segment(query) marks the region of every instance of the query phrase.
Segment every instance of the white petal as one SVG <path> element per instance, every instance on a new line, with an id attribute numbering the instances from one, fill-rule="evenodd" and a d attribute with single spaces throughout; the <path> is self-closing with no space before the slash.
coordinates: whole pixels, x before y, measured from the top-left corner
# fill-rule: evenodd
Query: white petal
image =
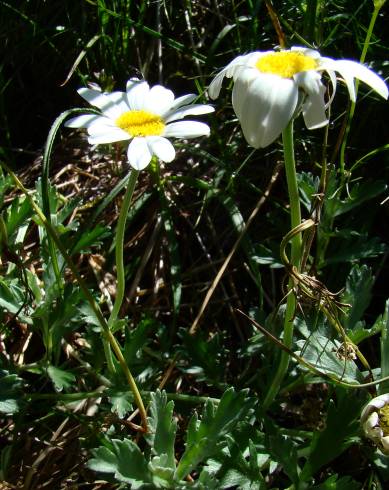
<path id="1" fill-rule="evenodd" d="M 360 63 L 349 60 L 331 60 L 327 59 L 324 65 L 324 69 L 334 70 L 340 73 L 346 84 L 350 95 L 350 99 L 355 102 L 356 98 L 354 82 L 354 78 L 357 78 L 367 84 L 381 96 L 386 99 L 388 98 L 388 88 L 383 80 L 376 73 Z"/>
<path id="2" fill-rule="evenodd" d="M 195 121 L 182 121 L 178 122 L 175 122 L 167 125 L 164 132 L 163 136 L 170 137 L 175 137 L 184 139 L 189 138 L 193 138 L 201 136 L 208 136 L 210 133 L 210 129 L 207 124 Z"/>
<path id="3" fill-rule="evenodd" d="M 314 59 L 319 59 L 321 58 L 320 53 L 316 50 L 311 49 L 309 48 L 296 46 L 292 46 L 294 47 L 291 47 L 290 51 L 297 51 L 302 53 L 305 55 L 310 57 Z"/>
<path id="4" fill-rule="evenodd" d="M 334 71 L 330 70 L 326 70 L 327 73 L 330 79 L 332 87 L 332 89 L 330 97 L 327 103 L 326 104 L 326 109 L 330 106 L 335 96 L 337 85 L 337 80 Z"/>
<path id="5" fill-rule="evenodd" d="M 108 128 L 106 131 L 99 133 L 98 132 L 88 137 L 88 142 L 91 144 L 106 144 L 130 139 L 131 137 L 129 134 L 116 127 Z"/>
<path id="6" fill-rule="evenodd" d="M 379 409 L 380 408 L 389 403 L 389 393 L 385 393 L 374 398 L 368 403 L 368 406 L 374 407 Z"/>
<path id="7" fill-rule="evenodd" d="M 257 53 L 249 53 L 248 55 L 238 56 L 233 60 L 223 69 L 219 72 L 211 83 L 208 89 L 208 93 L 211 98 L 215 99 L 218 97 L 224 77 L 230 78 L 234 76 L 237 68 L 247 66 L 247 62 Z"/>
<path id="8" fill-rule="evenodd" d="M 88 133 L 91 138 L 103 136 L 105 134 L 115 134 L 121 140 L 130 139 L 131 137 L 127 132 L 116 126 L 114 124 L 110 119 L 106 118 L 100 118 L 102 119 L 91 124 L 88 128 Z"/>
<path id="9" fill-rule="evenodd" d="M 369 417 L 371 413 L 376 411 L 378 409 L 382 408 L 385 404 L 389 403 L 389 393 L 387 393 L 374 398 L 370 401 L 370 402 L 366 404 L 362 411 L 361 416 L 361 421 L 363 425 L 365 422 Z"/>
<path id="10" fill-rule="evenodd" d="M 113 92 L 108 94 L 86 88 L 82 88 L 77 91 L 81 96 L 91 104 L 99 108 L 103 113 L 109 117 L 115 118 L 119 116 L 123 110 L 123 101 L 125 100 L 125 93 L 121 92 Z"/>
<path id="11" fill-rule="evenodd" d="M 99 91 L 90 89 L 88 88 L 81 88 L 77 90 L 77 91 L 86 101 L 95 106 L 101 109 L 107 102 L 106 100 L 106 96 Z"/>
<path id="12" fill-rule="evenodd" d="M 324 100 L 325 88 L 321 81 L 321 76 L 318 72 L 311 70 L 308 71 L 300 72 L 295 75 L 294 78 L 297 84 L 304 90 L 307 95 L 302 107 L 302 111 L 305 123 L 308 129 L 314 129 L 322 127 L 329 123 L 325 111 L 325 102 Z"/>
<path id="13" fill-rule="evenodd" d="M 172 91 L 165 88 L 159 85 L 154 85 L 150 90 L 148 94 L 145 102 L 144 109 L 151 112 L 155 114 L 161 115 L 165 112 L 170 108 L 174 101 L 174 95 Z"/>
<path id="14" fill-rule="evenodd" d="M 150 90 L 148 83 L 144 81 L 140 81 L 132 83 L 131 84 L 129 80 L 127 87 L 127 98 L 129 106 L 131 110 L 143 110 L 147 101 L 148 95 Z"/>
<path id="15" fill-rule="evenodd" d="M 235 81 L 232 94 L 232 102 L 234 110 L 238 118 L 242 118 L 242 112 L 243 104 L 248 93 L 249 87 L 251 83 L 256 78 L 262 76 L 259 71 L 253 68 L 249 67 L 241 71 L 240 75 Z"/>
<path id="16" fill-rule="evenodd" d="M 241 115 L 240 120 L 245 138 L 249 144 L 255 148 L 262 148 L 267 146 L 273 142 L 281 133 L 291 119 L 295 111 L 298 99 L 298 88 L 296 84 L 293 80 L 279 77 L 278 76 L 266 74 L 255 78 L 250 84 L 241 109 Z"/>
<path id="17" fill-rule="evenodd" d="M 146 137 L 146 140 L 152 153 L 156 155 L 159 159 L 165 162 L 171 162 L 175 157 L 175 150 L 173 146 L 169 140 L 165 138 L 157 136 Z"/>
<path id="18" fill-rule="evenodd" d="M 76 128 L 86 128 L 92 123 L 96 121 L 101 118 L 101 116 L 90 114 L 86 115 L 82 115 L 72 118 L 65 122 L 65 127 Z"/>
<path id="19" fill-rule="evenodd" d="M 218 73 L 212 81 L 208 88 L 208 94 L 211 99 L 216 99 L 219 95 L 224 78 L 226 75 L 226 69 L 223 69 L 222 71 Z"/>
<path id="20" fill-rule="evenodd" d="M 143 170 L 151 162 L 152 154 L 148 145 L 145 138 L 141 137 L 135 137 L 131 142 L 128 147 L 127 154 L 130 165 L 137 170 Z"/>
<path id="21" fill-rule="evenodd" d="M 193 94 L 186 94 L 188 95 L 181 96 L 175 99 L 169 109 L 169 114 L 171 110 L 172 111 L 173 111 L 182 106 L 187 105 L 194 101 L 198 96 L 199 95 Z"/>
<path id="22" fill-rule="evenodd" d="M 138 84 L 143 81 L 135 77 L 131 77 L 127 82 L 126 87 L 126 92 L 127 92 L 134 86 Z"/>
<path id="23" fill-rule="evenodd" d="M 100 127 L 116 127 L 116 125 L 114 121 L 108 117 L 104 116 L 100 116 L 99 118 L 91 123 L 90 123 L 89 127 L 91 128 Z"/>
<path id="24" fill-rule="evenodd" d="M 183 106 L 164 118 L 166 123 L 180 119 L 181 119 L 188 115 L 199 115 L 214 112 L 215 109 L 212 106 L 203 104 L 195 104 L 191 105 Z"/>
<path id="25" fill-rule="evenodd" d="M 364 425 L 366 431 L 368 432 L 379 424 L 379 417 L 377 412 L 372 412 L 374 413 L 371 413 Z"/>

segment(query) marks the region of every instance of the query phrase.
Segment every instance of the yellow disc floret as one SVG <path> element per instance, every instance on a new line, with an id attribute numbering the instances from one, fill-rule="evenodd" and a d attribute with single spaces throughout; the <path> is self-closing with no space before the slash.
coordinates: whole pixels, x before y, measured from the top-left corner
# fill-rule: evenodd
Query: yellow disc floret
<path id="1" fill-rule="evenodd" d="M 161 117 L 148 111 L 140 110 L 131 110 L 122 114 L 116 119 L 115 124 L 120 128 L 125 131 L 133 137 L 156 136 L 160 135 L 164 132 L 165 125 Z"/>
<path id="2" fill-rule="evenodd" d="M 291 78 L 296 74 L 305 71 L 317 69 L 317 63 L 315 59 L 300 52 L 296 51 L 280 51 L 282 52 L 269 53 L 259 58 L 255 66 L 261 72 L 274 74 L 284 78 Z"/>
<path id="3" fill-rule="evenodd" d="M 379 416 L 379 424 L 381 429 L 382 429 L 384 436 L 388 436 L 389 434 L 389 406 L 387 403 L 385 406 L 378 410 Z"/>

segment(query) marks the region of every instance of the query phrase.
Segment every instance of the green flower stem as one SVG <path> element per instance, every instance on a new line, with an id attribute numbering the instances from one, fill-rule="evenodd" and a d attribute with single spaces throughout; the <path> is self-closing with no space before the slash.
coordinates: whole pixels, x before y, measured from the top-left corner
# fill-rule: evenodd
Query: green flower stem
<path id="1" fill-rule="evenodd" d="M 42 203 L 42 208 L 47 220 L 52 224 L 52 219 L 51 215 L 49 191 L 49 173 L 52 154 L 56 137 L 63 123 L 69 116 L 78 114 L 100 114 L 94 109 L 76 108 L 65 111 L 58 116 L 54 122 L 49 132 L 45 147 L 43 158 L 41 187 Z M 63 277 L 59 267 L 57 255 L 53 241 L 50 235 L 47 236 L 49 252 L 52 260 L 52 265 L 59 291 L 63 291 Z"/>
<path id="2" fill-rule="evenodd" d="M 106 340 L 110 345 L 123 371 L 132 392 L 142 420 L 143 429 L 147 432 L 147 414 L 139 390 L 122 354 L 121 349 L 116 339 L 110 330 L 107 322 L 104 317 L 100 308 L 86 285 L 77 268 L 51 223 L 46 218 L 43 212 L 32 198 L 27 190 L 18 178 L 3 161 L 1 164 L 11 177 L 17 186 L 26 196 L 29 200 L 32 207 L 44 226 L 46 230 L 63 256 L 67 264 L 85 296 L 101 326 L 103 335 Z"/>
<path id="3" fill-rule="evenodd" d="M 139 173 L 137 170 L 131 170 L 128 181 L 127 187 L 123 201 L 117 225 L 115 241 L 115 252 L 117 276 L 117 285 L 116 296 L 112 311 L 107 324 L 111 330 L 116 321 L 123 301 L 125 289 L 125 279 L 123 255 L 124 245 L 125 225 L 135 187 Z"/>
<path id="4" fill-rule="evenodd" d="M 348 138 L 350 133 L 352 121 L 355 113 L 356 102 L 351 101 L 350 106 L 348 118 L 344 136 L 341 146 L 340 151 L 340 170 L 343 182 L 345 179 L 345 154 L 347 146 Z M 376 21 L 381 8 L 385 2 L 383 1 L 374 1 L 374 10 L 368 28 L 363 46 L 362 52 L 360 58 L 360 62 L 364 64 L 366 57 L 374 27 Z M 355 84 L 355 91 L 356 97 L 358 93 L 359 81 L 360 80 L 356 79 Z"/>
<path id="5" fill-rule="evenodd" d="M 293 121 L 292 119 L 282 134 L 283 140 L 285 168 L 290 205 L 291 227 L 293 229 L 301 224 L 301 214 L 294 155 L 293 132 Z M 296 299 L 293 290 L 294 283 L 291 277 L 288 284 L 288 292 L 284 323 L 284 332 L 283 343 L 289 349 L 291 348 L 293 339 L 293 322 L 296 306 Z M 289 365 L 289 353 L 286 351 L 282 351 L 280 357 L 279 365 L 273 380 L 265 397 L 263 404 L 264 410 L 270 406 L 278 392 Z M 302 245 L 301 233 L 292 238 L 291 243 L 291 258 L 290 262 L 291 266 L 299 270 L 301 257 Z"/>

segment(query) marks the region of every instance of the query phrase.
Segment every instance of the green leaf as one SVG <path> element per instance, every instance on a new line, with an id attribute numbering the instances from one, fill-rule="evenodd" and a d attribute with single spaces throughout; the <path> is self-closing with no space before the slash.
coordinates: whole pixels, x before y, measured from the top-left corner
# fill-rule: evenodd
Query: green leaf
<path id="1" fill-rule="evenodd" d="M 250 424 L 239 424 L 239 431 L 232 437 L 228 435 L 226 436 L 228 447 L 228 451 L 224 450 L 217 455 L 215 460 L 207 460 L 208 468 L 213 471 L 220 482 L 220 488 L 233 488 L 262 489 L 266 489 L 266 485 L 260 470 L 260 466 L 264 465 L 269 459 L 269 455 L 259 454 L 256 446 L 249 436 L 257 436 Z"/>
<path id="2" fill-rule="evenodd" d="M 325 260 L 325 265 L 342 263 L 343 262 L 351 262 L 366 258 L 376 257 L 384 253 L 387 249 L 386 245 L 380 242 L 377 237 L 371 237 L 366 233 L 361 233 L 351 230 L 344 230 L 336 232 L 334 235 L 331 246 L 326 259 Z"/>
<path id="3" fill-rule="evenodd" d="M 208 334 L 200 331 L 194 335 L 189 334 L 186 329 L 180 329 L 179 333 L 183 340 L 184 348 L 182 351 L 182 358 L 190 358 L 190 367 L 183 369 L 188 373 L 196 375 L 198 380 L 202 380 L 206 379 L 208 383 L 219 384 L 224 380 L 225 374 L 225 357 L 227 354 L 222 334 L 217 333 L 210 338 Z"/>
<path id="4" fill-rule="evenodd" d="M 252 260 L 261 265 L 265 265 L 271 268 L 280 268 L 284 267 L 280 260 L 279 255 L 279 251 L 274 251 L 262 244 L 255 244 L 254 247 L 255 253 L 256 254 L 252 256 Z"/>
<path id="5" fill-rule="evenodd" d="M 361 265 L 355 264 L 351 270 L 346 282 L 346 288 L 341 301 L 352 305 L 347 311 L 345 325 L 345 329 L 349 330 L 353 329 L 362 317 L 371 300 L 371 292 L 374 282 L 371 268 L 370 268 L 365 265 Z"/>
<path id="6" fill-rule="evenodd" d="M 27 298 L 25 291 L 15 280 L 8 281 L 0 279 L 0 306 L 12 314 L 18 313 L 18 317 L 23 323 L 32 324 L 31 316 L 26 313 L 29 309 L 25 303 Z"/>
<path id="7" fill-rule="evenodd" d="M 109 397 L 111 405 L 111 411 L 118 414 L 119 418 L 124 418 L 125 415 L 132 410 L 132 405 L 133 397 L 132 393 L 126 392 L 118 392 Z"/>
<path id="8" fill-rule="evenodd" d="M 300 469 L 298 465 L 298 460 L 297 451 L 295 446 L 290 438 L 280 433 L 279 428 L 269 419 L 265 419 L 265 445 L 269 453 L 273 460 L 279 463 L 294 485 L 298 485 Z"/>
<path id="9" fill-rule="evenodd" d="M 323 483 L 317 486 L 312 487 L 312 490 L 360 490 L 360 483 L 354 481 L 351 477 L 347 476 L 341 477 L 338 481 L 338 475 L 336 474 L 330 477 Z"/>
<path id="10" fill-rule="evenodd" d="M 226 442 L 225 436 L 230 432 L 237 422 L 243 420 L 252 402 L 248 399 L 246 390 L 236 393 L 233 388 L 229 388 L 224 393 L 217 407 L 212 402 L 208 400 L 203 409 L 202 415 L 199 422 L 195 413 L 191 419 L 188 426 L 187 438 L 185 451 L 181 458 L 176 471 L 176 479 L 181 480 L 191 472 L 201 462 L 210 457 L 222 447 Z"/>
<path id="11" fill-rule="evenodd" d="M 141 488 L 143 484 L 152 483 L 152 475 L 150 472 L 145 458 L 136 444 L 130 440 L 127 439 L 123 440 L 112 440 L 112 448 L 101 447 L 93 451 L 94 458 L 88 462 L 88 467 L 97 472 L 113 474 L 118 481 L 131 484 L 131 488 L 135 490 Z"/>
<path id="12" fill-rule="evenodd" d="M 302 349 L 297 353 L 311 364 L 324 373 L 335 376 L 341 380 L 354 383 L 363 381 L 363 377 L 356 364 L 353 360 L 345 359 L 339 354 L 342 344 L 337 341 L 333 341 L 322 335 L 317 332 L 313 332 L 310 336 L 308 340 L 301 340 L 296 343 Z"/>
<path id="13" fill-rule="evenodd" d="M 151 394 L 150 412 L 151 414 L 148 420 L 149 424 L 149 433 L 146 437 L 147 442 L 152 448 L 152 453 L 158 456 L 162 459 L 162 455 L 167 457 L 164 459 L 165 467 L 170 469 L 175 470 L 175 456 L 174 445 L 177 427 L 177 423 L 173 418 L 173 411 L 174 405 L 173 401 L 167 402 L 167 398 L 166 393 L 158 390 L 156 392 Z"/>
<path id="14" fill-rule="evenodd" d="M 303 205 L 304 205 L 308 212 L 311 212 L 312 201 L 314 196 L 318 193 L 320 178 L 309 172 L 299 172 L 297 176 L 299 193 L 300 193 L 300 199 Z"/>
<path id="15" fill-rule="evenodd" d="M 102 240 L 109 236 L 110 236 L 110 228 L 99 224 L 91 230 L 87 230 L 83 233 L 81 237 L 77 242 L 72 248 L 72 254 L 81 253 L 85 253 L 90 252 L 90 247 L 97 247 L 102 244 Z"/>
<path id="16" fill-rule="evenodd" d="M 367 201 L 372 199 L 385 191 L 388 185 L 383 181 L 373 181 L 371 182 L 364 182 L 356 183 L 352 188 L 348 198 L 338 203 L 338 206 L 334 216 L 338 216 L 347 212 L 362 204 Z"/>
<path id="17" fill-rule="evenodd" d="M 21 197 L 15 197 L 12 202 L 11 206 L 7 209 L 7 213 L 5 219 L 6 226 L 8 235 L 11 238 L 16 231 L 32 214 L 32 209 L 29 200 L 23 196 Z"/>
<path id="18" fill-rule="evenodd" d="M 73 373 L 70 372 L 51 365 L 47 368 L 47 372 L 57 391 L 61 391 L 65 388 L 70 388 L 76 379 Z"/>
<path id="19" fill-rule="evenodd" d="M 22 379 L 15 374 L 11 374 L 5 370 L 0 370 L 0 413 L 12 414 L 19 411 L 23 395 L 21 387 L 22 387 Z"/>
<path id="20" fill-rule="evenodd" d="M 156 320 L 150 317 L 142 318 L 133 330 L 125 329 L 126 336 L 124 350 L 124 356 L 127 361 L 129 365 L 133 364 L 136 358 L 140 357 L 141 353 L 141 349 L 147 344 L 149 335 L 151 330 L 156 328 L 157 326 Z"/>
<path id="21" fill-rule="evenodd" d="M 309 481 L 319 469 L 330 462 L 337 457 L 354 442 L 359 432 L 359 418 L 363 403 L 363 401 L 357 394 L 353 394 L 346 390 L 336 389 L 337 399 L 337 404 L 332 399 L 329 404 L 325 428 L 324 430 L 315 432 L 310 445 L 308 458 L 300 476 L 301 481 Z"/>

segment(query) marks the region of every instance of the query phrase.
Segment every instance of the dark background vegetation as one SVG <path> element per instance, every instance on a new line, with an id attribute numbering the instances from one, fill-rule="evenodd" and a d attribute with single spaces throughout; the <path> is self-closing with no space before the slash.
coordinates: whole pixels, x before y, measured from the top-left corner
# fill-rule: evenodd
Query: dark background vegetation
<path id="1" fill-rule="evenodd" d="M 175 251 L 169 233 L 159 233 L 149 262 L 139 284 L 145 295 L 127 303 L 122 313 L 131 317 L 134 323 L 142 319 L 153 323 L 148 346 L 154 355 L 139 362 L 139 372 L 150 361 L 150 377 L 145 383 L 145 389 L 155 389 L 155 380 L 165 370 L 167 360 L 179 353 L 181 360 L 167 390 L 217 397 L 226 386 L 248 387 L 260 397 L 272 368 L 270 354 L 275 352 L 264 340 L 248 345 L 254 330 L 235 313 L 237 307 L 264 320 L 282 299 L 283 269 L 267 266 L 266 259 L 276 266 L 279 242 L 289 227 L 286 186 L 283 173 L 250 231 L 250 242 L 238 250 L 202 321 L 200 337 L 193 343 L 186 333 L 196 315 L 208 287 L 240 231 L 233 219 L 237 209 L 246 220 L 282 157 L 280 142 L 253 153 L 242 137 L 230 103 L 230 92 L 226 82 L 213 114 L 207 120 L 211 127 L 211 138 L 189 145 L 178 143 L 177 159 L 163 170 L 168 182 L 170 220 L 174 223 Z M 89 82 L 99 83 L 104 90 L 123 90 L 127 79 L 140 73 L 150 84 L 163 83 L 178 95 L 197 92 L 207 101 L 205 91 L 215 73 L 237 55 L 254 50 L 269 50 L 281 42 L 264 1 L 207 1 L 53 0 L 11 1 L 0 1 L 0 157 L 18 171 L 31 188 L 40 173 L 40 159 L 49 129 L 57 116 L 64 110 L 85 105 L 75 90 Z M 380 204 L 387 196 L 387 189 L 335 221 L 325 261 L 317 272 L 331 291 L 343 289 L 349 272 L 356 263 L 371 266 L 374 285 L 363 319 L 369 327 L 383 311 L 389 294 L 387 248 L 389 240 L 388 214 L 389 203 Z M 307 1 L 281 0 L 272 3 L 288 45 L 301 45 L 304 38 L 326 56 L 359 60 L 372 10 L 372 0 Z M 13 483 L 25 482 L 28 469 L 44 450 L 44 440 L 64 418 L 51 401 L 30 406 L 17 422 L 19 433 L 30 433 L 14 445 L 10 465 Z M 86 452 L 100 441 L 99 426 L 118 423 L 109 419 L 110 409 L 105 407 L 93 422 L 83 415 L 73 415 L 72 431 L 66 441 L 66 458 L 54 451 L 51 464 L 62 470 L 51 488 L 64 488 L 67 475 L 78 483 L 95 479 L 85 467 Z M 388 105 L 361 85 L 346 158 L 347 169 L 364 154 L 388 144 Z M 159 215 L 167 217 L 158 195 L 153 190 L 153 178 L 143 172 L 137 193 L 152 193 L 147 205 L 134 217 L 127 232 L 126 271 L 129 285 Z M 110 171 L 113 152 L 97 149 L 94 157 L 80 133 L 63 130 L 54 155 L 52 177 L 68 164 L 75 165 L 82 154 L 103 165 L 97 172 L 101 185 L 97 192 L 108 193 L 117 176 Z M 319 175 L 318 165 L 322 152 L 322 132 L 307 132 L 300 117 L 296 122 L 296 153 L 299 171 Z M 388 78 L 388 12 L 384 7 L 376 23 L 366 62 L 384 77 Z M 341 84 L 331 110 L 328 159 L 337 173 L 339 155 L 336 151 L 348 106 L 347 90 Z M 348 182 L 351 190 L 357 184 L 389 181 L 389 159 L 387 147 L 357 169 Z M 287 428 L 296 428 L 310 411 L 303 404 L 300 391 L 287 399 L 288 409 L 276 408 L 277 420 Z M 356 239 L 334 233 L 347 228 L 375 238 L 376 244 L 354 259 L 347 256 Z M 183 298 L 175 315 L 172 288 L 171 266 L 179 263 Z M 359 453 L 354 467 L 346 471 L 361 482 L 366 480 L 369 465 Z M 37 362 L 44 349 L 36 331 L 26 355 L 26 362 Z M 106 272 L 112 272 L 114 261 L 110 233 L 96 251 L 107 256 Z M 373 367 L 379 367 L 379 342 L 374 338 L 365 342 Z M 100 346 L 84 355 L 86 360 L 103 373 Z M 321 406 L 327 393 L 315 385 L 306 398 Z M 102 218 L 113 230 L 117 215 L 117 206 L 111 205 Z M 224 199 L 210 198 L 194 179 L 202 179 Z M 32 392 L 42 390 L 32 372 L 24 374 Z M 50 469 L 45 467 L 35 479 L 36 489 L 50 476 Z M 312 21 L 304 7 L 317 3 L 317 17 Z M 88 200 L 94 192 L 86 181 L 80 197 Z M 151 294 L 156 278 L 163 279 L 165 286 L 156 294 Z M 248 258 L 252 245 L 260 262 L 255 267 Z M 13 327 L 2 314 L 12 347 Z M 56 413 L 45 427 L 45 413 Z M 93 389 L 89 378 L 81 390 Z M 85 257 L 79 260 L 83 271 L 87 270 Z M 260 270 L 260 286 L 252 277 Z M 348 189 L 341 188 L 342 200 L 347 198 Z M 340 471 L 337 459 L 330 473 Z M 80 455 L 80 470 L 72 459 Z M 348 454 L 347 461 L 353 467 L 353 454 Z M 87 222 L 88 214 L 80 216 L 80 222 Z M 11 438 L 4 430 L 4 444 Z M 50 382 L 46 380 L 43 388 L 50 390 Z M 344 251 L 345 259 L 339 259 L 340 250 Z M 92 273 L 89 282 L 96 287 Z M 257 307 L 262 296 L 263 306 Z"/>

